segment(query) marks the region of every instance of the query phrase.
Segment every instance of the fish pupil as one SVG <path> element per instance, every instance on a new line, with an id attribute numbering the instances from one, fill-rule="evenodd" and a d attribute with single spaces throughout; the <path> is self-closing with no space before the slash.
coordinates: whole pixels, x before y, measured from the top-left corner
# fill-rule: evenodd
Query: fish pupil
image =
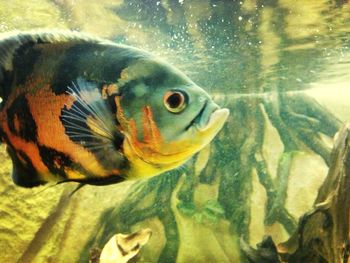
<path id="1" fill-rule="evenodd" d="M 172 94 L 168 99 L 168 103 L 170 107 L 171 108 L 175 108 L 179 107 L 180 103 L 181 105 L 182 98 L 180 94 L 176 93 Z"/>

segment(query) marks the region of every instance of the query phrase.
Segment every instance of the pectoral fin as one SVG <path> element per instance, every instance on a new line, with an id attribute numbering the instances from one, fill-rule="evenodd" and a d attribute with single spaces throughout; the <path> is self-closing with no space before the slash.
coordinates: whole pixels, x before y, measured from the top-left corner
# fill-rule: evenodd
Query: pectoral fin
<path id="1" fill-rule="evenodd" d="M 124 137 L 117 128 L 117 121 L 112 108 L 108 100 L 104 98 L 102 92 L 103 84 L 89 81 L 79 78 L 68 88 L 67 93 L 72 96 L 75 100 L 73 104 L 70 108 L 63 108 L 61 115 L 61 120 L 64 127 L 66 135 L 74 142 L 81 145 L 95 156 L 103 167 L 112 174 L 116 174 L 127 166 L 127 160 L 120 150 Z M 95 179 L 100 183 L 99 177 Z"/>

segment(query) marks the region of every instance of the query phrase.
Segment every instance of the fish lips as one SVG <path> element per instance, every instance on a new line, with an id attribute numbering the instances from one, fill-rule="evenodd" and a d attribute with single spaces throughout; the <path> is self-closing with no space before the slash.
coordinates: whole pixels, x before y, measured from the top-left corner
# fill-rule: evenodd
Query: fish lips
<path id="1" fill-rule="evenodd" d="M 229 110 L 226 108 L 221 108 L 216 104 L 215 103 L 206 101 L 203 106 L 202 108 L 190 124 L 189 127 L 194 127 L 201 132 L 205 131 L 211 127 L 216 123 L 220 122 L 224 123 L 228 117 L 229 115 Z"/>

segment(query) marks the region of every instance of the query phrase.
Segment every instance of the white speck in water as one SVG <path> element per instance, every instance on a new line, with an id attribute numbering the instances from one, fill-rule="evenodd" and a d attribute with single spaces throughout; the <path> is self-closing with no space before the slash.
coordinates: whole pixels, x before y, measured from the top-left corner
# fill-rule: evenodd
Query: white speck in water
<path id="1" fill-rule="evenodd" d="M 179 3 L 182 5 L 184 1 L 185 0 L 179 0 Z"/>
<path id="2" fill-rule="evenodd" d="M 156 5 L 159 6 L 161 2 L 159 0 L 158 2 L 157 0 Z"/>
<path id="3" fill-rule="evenodd" d="M 240 15 L 238 18 L 239 21 L 242 21 L 243 19 L 242 15 L 241 17 Z"/>

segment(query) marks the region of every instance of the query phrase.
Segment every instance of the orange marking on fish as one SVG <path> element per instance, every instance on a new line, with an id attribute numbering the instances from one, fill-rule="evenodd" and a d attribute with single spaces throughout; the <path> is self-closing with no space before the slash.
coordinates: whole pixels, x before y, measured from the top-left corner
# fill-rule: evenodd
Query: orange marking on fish
<path id="1" fill-rule="evenodd" d="M 113 175 L 121 175 L 121 171 L 117 169 L 114 169 L 111 171 Z"/>
<path id="2" fill-rule="evenodd" d="M 140 143 L 137 138 L 137 130 L 136 121 L 133 119 L 132 119 L 128 122 L 129 126 L 129 132 L 131 136 L 136 143 Z"/>
<path id="3" fill-rule="evenodd" d="M 35 168 L 36 169 L 42 173 L 47 173 L 49 172 L 47 168 L 43 162 L 42 161 L 37 145 L 31 142 L 28 142 L 12 134 L 7 124 L 3 125 L 2 124 L 2 128 L 7 135 L 10 142 L 17 151 L 19 150 L 23 152 L 30 158 L 32 163 Z"/>
<path id="4" fill-rule="evenodd" d="M 0 125 L 2 129 L 7 136 L 8 139 L 15 149 L 23 152 L 29 157 L 35 169 L 43 173 L 48 173 L 48 169 L 43 162 L 40 155 L 39 150 L 36 144 L 32 142 L 28 142 L 21 138 L 13 134 L 10 130 L 7 123 L 7 110 L 12 104 L 15 99 L 22 94 L 27 90 L 23 87 L 16 87 L 13 92 L 8 98 L 4 108 L 1 110 L 0 119 Z M 18 132 L 20 129 L 20 125 L 17 114 L 15 115 L 14 122 L 15 130 Z M 23 158 L 19 158 L 23 161 Z"/>
<path id="5" fill-rule="evenodd" d="M 39 90 L 37 90 L 35 94 L 27 93 L 26 96 L 32 115 L 37 125 L 38 140 L 40 144 L 44 145 L 66 154 L 71 157 L 73 161 L 81 164 L 88 171 L 99 176 L 107 176 L 108 174 L 99 163 L 93 154 L 88 151 L 83 147 L 71 141 L 69 137 L 65 133 L 65 129 L 60 120 L 61 111 L 65 106 L 69 109 L 71 108 L 75 100 L 76 99 L 68 94 L 57 95 L 53 93 L 49 84 L 42 82 Z M 80 178 L 81 174 L 79 173 L 71 173 Z M 33 87 L 26 85 L 30 91 Z"/>
<path id="6" fill-rule="evenodd" d="M 149 106 L 145 106 L 143 109 L 142 125 L 142 129 L 144 140 L 142 141 L 138 140 L 137 131 L 136 121 L 133 119 L 128 120 L 125 115 L 120 102 L 120 97 L 116 96 L 115 100 L 117 107 L 117 118 L 122 127 L 123 132 L 126 137 L 133 147 L 139 156 L 146 155 L 152 155 L 156 152 L 158 153 L 162 145 L 163 141 L 162 137 L 156 124 L 153 118 L 153 114 Z"/>
<path id="7" fill-rule="evenodd" d="M 145 106 L 143 109 L 143 120 L 142 118 L 143 126 L 143 133 L 145 142 L 151 146 L 155 149 L 159 150 L 160 147 L 163 141 L 162 137 L 158 128 L 153 118 L 153 114 L 150 106 Z"/>
<path id="8" fill-rule="evenodd" d="M 119 91 L 119 87 L 115 84 L 111 84 L 107 86 L 107 94 L 110 96 L 118 93 Z"/>
<path id="9" fill-rule="evenodd" d="M 0 124 L 8 137 L 15 150 L 20 150 L 27 154 L 36 170 L 40 173 L 49 175 L 48 169 L 42 161 L 37 144 L 26 141 L 12 134 L 7 126 L 7 116 L 6 111 L 12 104 L 15 99 L 21 94 L 25 94 L 31 114 L 37 126 L 37 135 L 38 143 L 54 149 L 70 156 L 74 162 L 79 163 L 88 171 L 101 177 L 110 175 L 110 171 L 105 171 L 93 154 L 88 151 L 83 147 L 71 141 L 69 137 L 65 134 L 65 130 L 63 125 L 60 120 L 61 111 L 66 105 L 69 110 L 76 99 L 68 94 L 57 95 L 53 93 L 51 87 L 44 78 L 37 77 L 37 78 L 28 77 L 25 86 L 15 87 L 13 92 L 9 97 L 6 103 L 6 107 L 1 112 L 0 117 L 1 121 Z M 74 176 L 69 178 L 74 179 L 87 178 L 79 172 L 66 168 L 70 171 L 68 176 Z M 20 124 L 14 124 L 20 126 Z"/>
<path id="10" fill-rule="evenodd" d="M 105 84 L 107 85 L 103 85 L 101 92 L 101 95 L 103 99 L 107 99 L 109 95 L 110 96 L 118 93 L 119 89 L 117 85 L 115 84 L 107 84 L 109 85 Z"/>
<path id="11" fill-rule="evenodd" d="M 116 95 L 115 100 L 117 107 L 117 114 L 116 112 L 117 118 L 121 126 L 121 130 L 127 138 L 128 138 L 134 143 L 140 143 L 137 139 L 137 128 L 135 120 L 133 119 L 128 120 L 125 115 L 122 107 L 120 101 L 120 97 Z"/>
<path id="12" fill-rule="evenodd" d="M 118 96 L 115 97 L 115 101 L 117 108 L 116 117 L 120 124 L 121 131 L 123 131 L 124 127 L 128 127 L 128 121 L 125 116 L 124 113 L 122 106 L 121 108 L 120 97 Z"/>
<path id="13" fill-rule="evenodd" d="M 148 143 L 152 143 L 153 138 L 151 129 L 150 124 L 149 117 L 148 119 L 147 113 L 148 109 L 146 105 L 143 109 L 142 123 L 143 129 L 143 134 L 144 142 Z"/>
<path id="14" fill-rule="evenodd" d="M 120 124 L 120 129 L 127 139 L 134 147 L 135 150 L 140 149 L 144 146 L 143 145 L 142 143 L 138 141 L 137 136 L 137 128 L 135 120 L 133 119 L 128 120 L 125 115 L 123 109 L 121 105 L 120 98 L 119 96 L 115 96 L 115 101 L 117 108 L 116 116 L 118 121 Z"/>

